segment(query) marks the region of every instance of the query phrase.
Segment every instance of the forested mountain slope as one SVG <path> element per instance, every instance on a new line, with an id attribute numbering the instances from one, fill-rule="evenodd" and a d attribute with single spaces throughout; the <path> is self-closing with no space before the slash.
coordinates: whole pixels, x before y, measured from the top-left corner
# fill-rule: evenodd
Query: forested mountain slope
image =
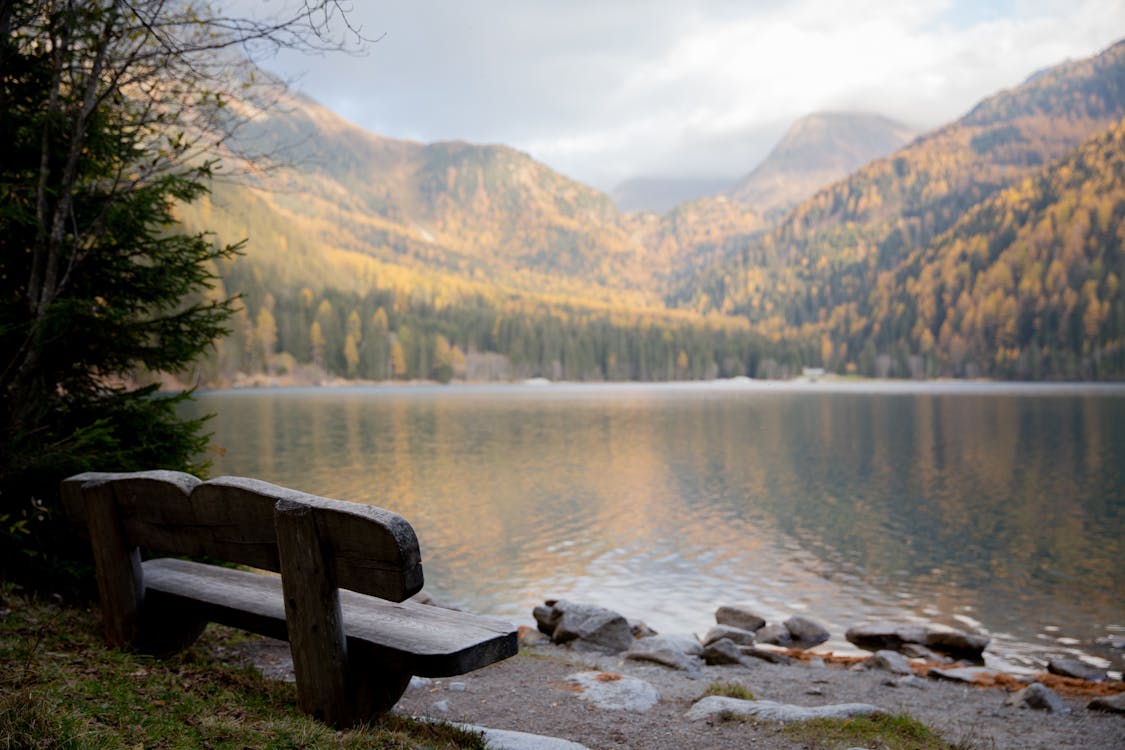
<path id="1" fill-rule="evenodd" d="M 777 340 L 819 335 L 823 363 L 876 375 L 872 361 L 881 354 L 891 357 L 902 375 L 909 357 L 927 354 L 920 349 L 887 351 L 883 330 L 897 321 L 867 316 L 891 313 L 888 307 L 867 302 L 887 273 L 905 285 L 911 276 L 904 263 L 932 246 L 968 212 L 1003 189 L 1041 172 L 1094 134 L 1104 131 L 1125 115 L 1125 43 L 1118 43 L 1094 58 L 1062 65 L 1032 77 L 1022 86 L 987 99 L 960 120 L 920 138 L 889 157 L 870 164 L 800 205 L 776 228 L 715 259 L 702 273 L 678 283 L 668 302 L 745 315 L 758 330 Z M 975 373 L 1000 375 L 1008 373 L 991 357 L 975 363 Z M 940 372 L 965 370 L 961 364 L 936 358 L 923 369 Z M 1079 372 L 1053 371 L 1060 375 L 1077 376 Z"/>

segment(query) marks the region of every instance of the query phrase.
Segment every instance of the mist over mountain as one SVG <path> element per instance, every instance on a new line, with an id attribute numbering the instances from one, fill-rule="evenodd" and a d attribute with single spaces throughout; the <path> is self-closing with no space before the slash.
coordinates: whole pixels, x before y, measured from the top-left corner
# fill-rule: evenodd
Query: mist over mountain
<path id="1" fill-rule="evenodd" d="M 625 181 L 614 187 L 610 194 L 617 206 L 624 211 L 653 211 L 661 213 L 672 209 L 682 203 L 699 198 L 721 194 L 729 190 L 733 183 L 731 179 L 718 177 L 714 178 L 637 177 Z"/>
<path id="2" fill-rule="evenodd" d="M 734 185 L 728 192 L 730 196 L 764 214 L 783 213 L 827 186 L 875 159 L 889 155 L 910 141 L 917 133 L 907 125 L 878 114 L 857 112 L 819 112 L 805 116 L 794 123 L 762 163 Z"/>

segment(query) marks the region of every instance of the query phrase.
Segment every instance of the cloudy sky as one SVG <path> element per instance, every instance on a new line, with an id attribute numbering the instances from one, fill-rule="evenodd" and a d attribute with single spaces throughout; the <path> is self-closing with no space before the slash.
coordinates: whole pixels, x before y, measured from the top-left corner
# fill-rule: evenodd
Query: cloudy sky
<path id="1" fill-rule="evenodd" d="M 751 170 L 796 117 L 818 110 L 874 110 L 924 130 L 960 116 L 983 96 L 1018 84 L 1034 71 L 1066 60 L 1091 56 L 1125 35 L 1125 3 L 1120 0 L 628 0 L 384 0 L 353 0 L 350 18 L 370 38 L 378 38 L 363 56 L 282 54 L 261 63 L 341 115 L 375 133 L 424 141 L 456 139 L 513 145 L 567 175 L 606 190 L 632 176 L 737 177 Z"/>

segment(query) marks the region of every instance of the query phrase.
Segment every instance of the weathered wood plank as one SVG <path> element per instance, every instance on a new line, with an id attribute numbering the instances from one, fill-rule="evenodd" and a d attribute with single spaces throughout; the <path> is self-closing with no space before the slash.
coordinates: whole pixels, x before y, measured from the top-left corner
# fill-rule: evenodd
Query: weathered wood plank
<path id="1" fill-rule="evenodd" d="M 379 508 L 324 498 L 249 478 L 221 477 L 203 483 L 190 475 L 166 470 L 125 474 L 83 474 L 64 481 L 63 498 L 79 496 L 83 485 L 91 481 L 112 483 L 117 501 L 117 509 L 127 541 L 151 553 L 211 557 L 274 572 L 280 571 L 273 511 L 278 501 L 289 500 L 317 508 L 318 525 L 332 542 L 335 579 L 340 586 L 398 602 L 420 591 L 424 582 L 418 541 L 411 525 L 398 514 Z M 86 520 L 81 502 L 67 500 L 68 515 L 77 522 Z"/>
<path id="2" fill-rule="evenodd" d="M 94 480 L 84 485 L 83 495 L 87 525 L 92 542 L 103 629 L 107 642 L 112 646 L 123 647 L 133 643 L 141 632 L 140 617 L 143 594 L 143 578 L 139 550 L 127 541 L 116 510 L 115 486 L 112 482 Z"/>
<path id="3" fill-rule="evenodd" d="M 276 503 L 275 520 L 280 560 L 285 613 L 301 711 L 338 728 L 348 726 L 353 720 L 349 695 L 349 666 L 340 601 L 332 570 L 331 549 L 322 543 L 316 509 L 302 502 L 282 498 Z"/>
<path id="4" fill-rule="evenodd" d="M 442 677 L 462 674 L 514 655 L 518 652 L 517 634 L 510 624 L 491 618 L 410 602 L 395 603 L 351 591 L 340 590 L 340 601 L 349 654 L 361 651 L 394 655 L 412 674 L 430 677 Z M 182 598 L 192 602 L 212 621 L 283 639 L 287 638 L 281 580 L 275 576 L 223 568 L 168 558 L 144 561 L 146 596 Z"/>

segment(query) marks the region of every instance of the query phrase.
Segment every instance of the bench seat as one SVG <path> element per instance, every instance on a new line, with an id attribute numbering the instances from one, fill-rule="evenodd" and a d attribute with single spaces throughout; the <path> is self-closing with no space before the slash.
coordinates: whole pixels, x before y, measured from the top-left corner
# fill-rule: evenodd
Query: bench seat
<path id="1" fill-rule="evenodd" d="M 444 677 L 462 674 L 515 655 L 519 646 L 511 625 L 494 619 L 410 601 L 396 603 L 341 588 L 340 605 L 349 652 L 362 651 L 405 668 L 411 674 L 426 677 Z M 171 558 L 158 558 L 142 562 L 145 606 L 228 625 L 287 641 L 288 637 L 281 577 Z"/>

